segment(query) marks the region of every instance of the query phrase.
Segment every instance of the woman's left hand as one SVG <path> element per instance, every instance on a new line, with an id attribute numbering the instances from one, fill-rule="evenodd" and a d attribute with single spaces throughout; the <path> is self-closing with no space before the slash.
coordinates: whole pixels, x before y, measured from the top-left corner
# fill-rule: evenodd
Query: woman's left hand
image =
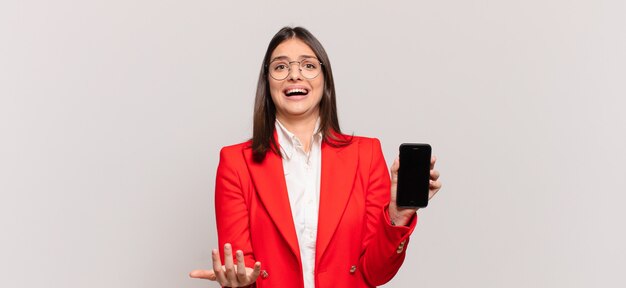
<path id="1" fill-rule="evenodd" d="M 396 198 L 398 174 L 400 163 L 397 157 L 391 167 L 391 200 L 389 206 L 389 216 L 394 225 L 401 226 L 408 224 L 411 219 L 419 208 L 400 208 L 396 206 Z M 442 185 L 439 180 L 440 173 L 434 169 L 436 160 L 436 156 L 432 156 L 430 166 L 429 200 L 439 191 Z"/>

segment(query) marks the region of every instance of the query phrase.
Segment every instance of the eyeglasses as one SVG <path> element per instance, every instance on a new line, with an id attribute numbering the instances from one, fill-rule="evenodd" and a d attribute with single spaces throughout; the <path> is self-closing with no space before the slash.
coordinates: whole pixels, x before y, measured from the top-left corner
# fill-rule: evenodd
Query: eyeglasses
<path id="1" fill-rule="evenodd" d="M 273 61 L 268 65 L 269 73 L 272 78 L 276 80 L 282 80 L 286 79 L 289 75 L 291 71 L 291 65 L 294 63 L 298 63 L 299 71 L 302 76 L 307 79 L 314 79 L 320 74 L 321 70 L 322 63 L 316 58 L 307 58 L 300 61 L 289 61 L 282 59 L 278 59 Z"/>

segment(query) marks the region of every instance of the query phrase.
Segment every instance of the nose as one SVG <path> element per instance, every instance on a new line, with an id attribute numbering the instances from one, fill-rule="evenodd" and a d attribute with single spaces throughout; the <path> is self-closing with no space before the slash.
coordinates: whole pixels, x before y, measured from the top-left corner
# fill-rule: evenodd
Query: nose
<path id="1" fill-rule="evenodd" d="M 289 72 L 289 78 L 292 80 L 302 79 L 301 78 L 300 63 L 296 61 L 289 63 L 290 67 Z M 295 66 L 294 68 L 294 64 L 296 64 Z"/>

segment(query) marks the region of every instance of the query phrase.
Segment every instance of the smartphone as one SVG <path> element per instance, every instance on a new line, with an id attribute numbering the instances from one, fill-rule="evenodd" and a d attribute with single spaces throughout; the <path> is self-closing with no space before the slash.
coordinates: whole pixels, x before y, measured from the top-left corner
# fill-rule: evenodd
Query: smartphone
<path id="1" fill-rule="evenodd" d="M 431 153 L 431 146 L 428 144 L 404 143 L 400 145 L 399 151 L 400 165 L 398 173 L 398 178 L 396 200 L 397 207 L 412 208 L 420 208 L 427 207 L 429 194 L 430 167 Z"/>

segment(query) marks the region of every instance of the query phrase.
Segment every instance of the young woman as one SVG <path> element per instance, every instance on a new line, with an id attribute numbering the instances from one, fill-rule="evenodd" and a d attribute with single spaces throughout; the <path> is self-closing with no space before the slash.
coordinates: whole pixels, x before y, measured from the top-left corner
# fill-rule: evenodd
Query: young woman
<path id="1" fill-rule="evenodd" d="M 332 72 L 328 56 L 319 41 L 306 29 L 285 27 L 273 37 L 266 52 L 258 82 L 255 103 L 253 139 L 244 143 L 226 147 L 221 150 L 216 182 L 215 205 L 219 243 L 224 249 L 221 255 L 217 249 L 213 250 L 213 270 L 194 270 L 189 276 L 217 281 L 223 286 L 236 287 L 252 286 L 261 287 L 374 287 L 388 282 L 396 273 L 403 262 L 410 235 L 416 224 L 416 209 L 401 209 L 395 205 L 396 180 L 399 162 L 395 161 L 389 174 L 378 139 L 345 135 L 341 133 L 338 121 Z M 435 157 L 431 161 L 430 198 L 440 189 L 439 174 L 434 168 Z"/>

